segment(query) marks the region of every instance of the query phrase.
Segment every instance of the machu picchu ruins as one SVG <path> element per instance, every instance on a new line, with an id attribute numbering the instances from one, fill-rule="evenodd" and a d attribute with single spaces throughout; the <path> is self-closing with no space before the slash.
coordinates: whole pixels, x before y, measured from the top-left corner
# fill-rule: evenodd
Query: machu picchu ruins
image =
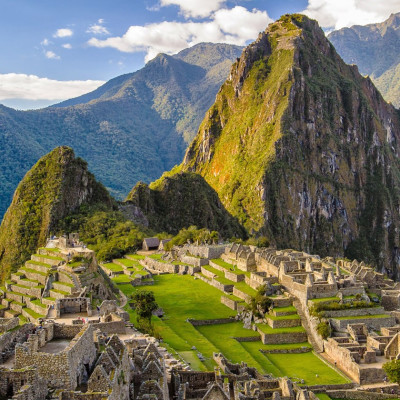
<path id="1" fill-rule="evenodd" d="M 108 2 L 35 2 L 24 0 L 1 5 L 4 53 L 0 85 L 0 102 L 9 101 L 23 108 L 0 107 L 0 400 L 400 400 L 400 111 L 397 107 L 400 89 L 400 1 L 383 2 L 316 0 L 292 1 L 209 1 L 159 0 Z M 124 74 L 105 81 L 115 69 Z M 42 109 L 28 109 L 31 103 Z"/>
<path id="2" fill-rule="evenodd" d="M 187 244 L 166 250 L 158 243 L 153 250 L 144 249 L 111 262 L 97 263 L 95 255 L 74 233 L 67 236 L 53 237 L 15 273 L 2 289 L 2 317 L 0 321 L 0 379 L 0 398 L 19 400 L 59 399 L 63 400 L 150 399 L 204 400 L 209 399 L 276 399 L 311 400 L 324 393 L 334 398 L 381 400 L 400 395 L 399 385 L 388 381 L 382 364 L 400 357 L 400 286 L 365 264 L 340 258 L 325 258 L 289 249 L 259 248 L 238 243 L 222 244 Z M 136 320 L 132 293 L 147 289 L 154 290 L 159 309 L 153 314 L 156 338 L 140 332 L 133 326 Z M 201 318 L 188 314 L 185 321 L 176 319 L 169 311 L 178 305 L 167 301 L 169 292 L 162 298 L 157 288 L 172 286 L 178 299 L 180 285 L 189 286 L 200 297 L 209 290 L 207 302 L 186 298 L 189 307 L 195 307 Z M 177 342 L 178 337 L 186 343 L 187 351 Z M 201 336 L 203 342 L 197 342 L 196 334 Z"/>

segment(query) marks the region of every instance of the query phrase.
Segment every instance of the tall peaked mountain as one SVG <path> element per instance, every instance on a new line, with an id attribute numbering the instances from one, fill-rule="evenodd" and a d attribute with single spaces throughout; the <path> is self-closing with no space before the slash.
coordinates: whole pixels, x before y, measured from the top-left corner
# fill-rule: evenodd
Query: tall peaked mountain
<path id="1" fill-rule="evenodd" d="M 203 43 L 172 56 L 160 54 L 139 71 L 115 78 L 91 93 L 44 109 L 31 111 L 17 111 L 0 105 L 0 185 L 2 192 L 0 199 L 0 220 L 11 200 L 12 194 L 18 183 L 36 160 L 60 144 L 73 147 L 79 155 L 87 160 L 90 168 L 116 197 L 124 197 L 138 180 L 151 181 L 182 160 L 187 145 L 194 136 L 206 111 L 213 103 L 216 93 L 228 74 L 232 63 L 240 55 L 242 47 L 222 44 Z"/>
<path id="2" fill-rule="evenodd" d="M 399 264 L 399 246 L 400 164 L 399 160 L 400 126 L 399 116 L 394 107 L 386 103 L 369 78 L 361 77 L 356 66 L 345 65 L 316 22 L 301 15 L 285 15 L 259 35 L 258 39 L 244 50 L 239 60 L 233 65 L 230 76 L 218 93 L 215 104 L 209 109 L 196 137 L 188 149 L 182 164 L 162 179 L 170 178 L 171 173 L 193 172 L 201 175 L 218 194 L 227 211 L 239 219 L 249 231 L 267 235 L 276 246 L 300 249 L 324 255 L 347 255 L 372 262 L 380 267 L 394 268 Z"/>
<path id="3" fill-rule="evenodd" d="M 59 147 L 40 159 L 25 176 L 18 186 L 11 203 L 0 226 L 0 280 L 4 279 L 13 268 L 20 265 L 40 246 L 44 245 L 49 234 L 58 222 L 84 204 L 89 204 L 101 203 L 111 208 L 113 201 L 104 187 L 95 180 L 92 174 L 88 172 L 86 162 L 79 158 L 75 158 L 73 150 L 67 147 Z"/>
<path id="4" fill-rule="evenodd" d="M 392 102 L 396 107 L 400 108 L 400 13 L 392 14 L 385 22 L 363 26 L 353 26 L 349 28 L 343 28 L 329 34 L 328 38 L 334 45 L 339 54 L 342 56 L 345 62 L 358 65 L 361 73 L 365 75 L 369 75 L 386 100 Z"/>

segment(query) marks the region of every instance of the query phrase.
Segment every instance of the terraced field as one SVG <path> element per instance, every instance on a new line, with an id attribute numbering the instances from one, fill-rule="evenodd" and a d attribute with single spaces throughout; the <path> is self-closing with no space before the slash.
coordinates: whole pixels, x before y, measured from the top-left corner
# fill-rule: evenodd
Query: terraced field
<path id="1" fill-rule="evenodd" d="M 220 352 L 232 362 L 245 362 L 250 366 L 256 367 L 263 373 L 269 373 L 275 376 L 289 376 L 310 385 L 322 382 L 337 383 L 344 383 L 349 381 L 322 361 L 317 355 L 311 352 L 296 354 L 267 354 L 260 351 L 304 348 L 312 347 L 306 342 L 300 343 L 272 345 L 262 343 L 260 334 L 256 331 L 244 329 L 241 322 L 222 323 L 209 325 L 195 326 L 188 322 L 188 318 L 198 320 L 223 319 L 235 316 L 237 312 L 220 303 L 223 292 L 201 280 L 188 275 L 165 275 L 154 276 L 154 285 L 142 288 L 154 292 L 157 302 L 163 309 L 165 314 L 162 319 L 153 316 L 153 322 L 157 331 L 162 337 L 167 348 L 178 355 L 191 365 L 193 369 L 204 370 L 212 370 L 215 364 L 212 358 L 213 352 Z M 276 308 L 273 319 L 299 319 L 294 306 Z M 301 326 L 290 328 L 273 329 L 265 324 L 261 325 L 263 332 L 275 334 L 282 333 L 286 330 L 298 332 L 304 331 Z M 227 280 L 229 284 L 233 284 L 246 293 L 254 295 L 256 291 L 243 282 L 238 283 Z M 118 287 L 128 296 L 132 295 L 137 289 L 129 284 L 119 284 Z M 225 284 L 226 279 L 221 272 L 207 266 L 208 271 L 214 272 L 219 281 L 222 277 Z M 136 318 L 133 310 L 127 308 L 133 322 Z M 254 338 L 253 341 L 239 341 L 235 338 Z M 229 264 L 225 263 L 224 267 L 229 268 Z"/>

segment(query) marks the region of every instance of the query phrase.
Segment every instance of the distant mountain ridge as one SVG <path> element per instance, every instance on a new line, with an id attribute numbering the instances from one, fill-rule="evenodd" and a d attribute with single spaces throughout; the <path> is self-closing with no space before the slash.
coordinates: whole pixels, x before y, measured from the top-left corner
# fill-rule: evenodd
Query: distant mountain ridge
<path id="1" fill-rule="evenodd" d="M 361 26 L 357 25 L 331 32 L 328 37 L 344 60 L 346 62 L 350 64 L 356 64 L 362 74 L 369 75 L 386 100 L 391 102 L 398 108 L 400 108 L 400 13 L 392 14 L 385 22 Z"/>
<path id="2" fill-rule="evenodd" d="M 11 202 L 12 195 L 18 183 L 36 160 L 57 146 L 66 145 L 74 148 L 77 155 L 87 160 L 90 169 L 115 197 L 123 198 L 139 180 L 149 182 L 157 178 L 164 172 L 180 162 L 188 144 L 194 136 L 206 111 L 212 104 L 219 89 L 229 72 L 231 65 L 241 53 L 242 47 L 223 44 L 202 43 L 173 56 L 160 54 L 139 71 L 114 78 L 91 93 L 40 110 L 28 111 L 18 111 L 0 105 L 0 185 L 2 192 L 0 199 L 0 219 Z"/>

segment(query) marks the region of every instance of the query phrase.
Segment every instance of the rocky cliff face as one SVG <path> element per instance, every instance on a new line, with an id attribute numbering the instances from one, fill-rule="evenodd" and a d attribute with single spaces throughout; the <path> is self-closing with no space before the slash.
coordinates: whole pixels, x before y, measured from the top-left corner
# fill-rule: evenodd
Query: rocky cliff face
<path id="1" fill-rule="evenodd" d="M 12 202 L 5 215 L 0 228 L 0 278 L 3 279 L 9 272 L 14 270 L 30 257 L 30 256 L 39 246 L 43 246 L 49 234 L 59 221 L 82 205 L 100 202 L 111 206 L 112 201 L 104 187 L 96 181 L 87 169 L 87 163 L 81 159 L 76 158 L 72 149 L 67 147 L 58 147 L 38 161 L 22 180 L 14 194 Z"/>
<path id="2" fill-rule="evenodd" d="M 220 89 L 215 103 L 208 112 L 195 139 L 187 151 L 181 170 L 199 173 L 215 189 L 226 209 L 251 231 L 267 234 L 278 247 L 291 247 L 325 255 L 347 255 L 368 261 L 382 268 L 395 271 L 399 263 L 399 204 L 400 170 L 399 155 L 400 125 L 397 111 L 385 102 L 370 80 L 361 76 L 356 67 L 346 65 L 337 53 L 315 21 L 300 15 L 286 15 L 266 29 L 254 43 L 245 49 L 239 61 L 234 64 L 229 78 Z"/>

